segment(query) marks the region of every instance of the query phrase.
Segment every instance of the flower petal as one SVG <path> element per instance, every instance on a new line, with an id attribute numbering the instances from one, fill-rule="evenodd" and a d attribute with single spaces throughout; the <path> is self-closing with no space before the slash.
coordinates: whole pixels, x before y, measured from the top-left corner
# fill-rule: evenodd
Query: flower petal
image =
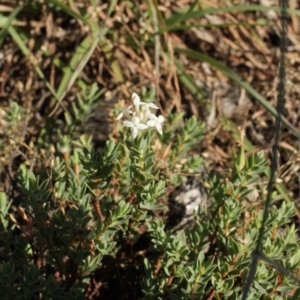
<path id="1" fill-rule="evenodd" d="M 136 125 L 140 123 L 140 118 L 136 116 L 133 116 L 132 118 L 132 122 L 135 126 Z"/>
<path id="2" fill-rule="evenodd" d="M 124 122 L 123 120 L 123 125 L 127 127 L 134 127 L 134 126 L 133 122 L 125 120 Z"/>
<path id="3" fill-rule="evenodd" d="M 138 134 L 138 129 L 136 127 L 132 127 L 131 129 L 131 133 L 133 137 L 134 140 L 137 136 Z"/>
<path id="4" fill-rule="evenodd" d="M 155 109 L 159 109 L 159 107 L 152 103 L 148 103 L 149 107 Z"/>
<path id="5" fill-rule="evenodd" d="M 163 123 L 165 119 L 164 116 L 160 115 L 161 116 L 157 116 L 159 117 L 157 118 L 159 123 Z"/>
<path id="6" fill-rule="evenodd" d="M 133 103 L 135 106 L 139 106 L 141 101 L 140 102 L 140 97 L 135 93 L 132 94 L 132 99 Z"/>
<path id="7" fill-rule="evenodd" d="M 157 123 L 156 126 L 157 131 L 162 135 L 162 127 L 160 123 Z"/>
<path id="8" fill-rule="evenodd" d="M 156 126 L 156 120 L 149 120 L 148 122 L 147 120 L 147 125 L 150 127 L 152 127 Z"/>
<path id="9" fill-rule="evenodd" d="M 155 122 L 157 118 L 153 113 L 149 113 L 151 114 L 148 114 L 148 118 L 151 120 L 155 120 Z"/>
<path id="10" fill-rule="evenodd" d="M 140 123 L 136 125 L 136 128 L 142 130 L 146 129 L 149 127 L 147 125 Z"/>
<path id="11" fill-rule="evenodd" d="M 116 120 L 120 120 L 124 115 L 124 114 L 123 110 L 117 117 Z"/>

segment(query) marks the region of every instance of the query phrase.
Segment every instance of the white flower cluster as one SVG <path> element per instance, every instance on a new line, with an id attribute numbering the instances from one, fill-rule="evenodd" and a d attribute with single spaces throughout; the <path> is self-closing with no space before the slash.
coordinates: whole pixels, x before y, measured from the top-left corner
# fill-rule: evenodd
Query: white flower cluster
<path id="1" fill-rule="evenodd" d="M 140 97 L 135 93 L 133 93 L 132 96 L 133 105 L 131 105 L 125 109 L 123 109 L 121 113 L 117 116 L 117 120 L 119 120 L 125 116 L 127 120 L 123 120 L 123 125 L 127 127 L 131 128 L 131 133 L 134 139 L 137 137 L 139 130 L 144 130 L 150 127 L 156 127 L 157 131 L 162 135 L 162 125 L 164 121 L 164 117 L 161 115 L 157 117 L 150 110 L 150 108 L 155 109 L 160 109 L 155 104 L 142 102 L 140 101 Z"/>

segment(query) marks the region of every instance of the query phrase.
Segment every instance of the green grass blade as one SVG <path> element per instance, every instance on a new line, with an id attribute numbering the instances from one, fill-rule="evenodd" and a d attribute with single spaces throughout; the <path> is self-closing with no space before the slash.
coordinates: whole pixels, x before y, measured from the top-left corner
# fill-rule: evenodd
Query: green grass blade
<path id="1" fill-rule="evenodd" d="M 192 14 L 192 13 L 194 9 L 197 5 L 198 4 L 198 0 L 195 0 L 189 7 L 185 13 L 173 15 L 173 18 L 171 17 L 166 20 L 168 27 L 172 27 L 173 25 L 181 23 L 181 22 L 189 19 Z"/>
<path id="2" fill-rule="evenodd" d="M 83 17 L 77 13 L 73 10 L 67 5 L 58 0 L 50 0 L 47 2 L 53 4 L 53 5 L 58 7 L 63 11 L 71 16 L 77 20 L 80 20 L 85 23 L 84 24 L 88 25 L 88 21 Z"/>
<path id="3" fill-rule="evenodd" d="M 0 14 L 0 26 L 3 27 L 0 32 L 0 48 L 1 48 L 5 37 L 9 27 L 11 26 L 13 21 L 19 13 L 24 7 L 26 5 L 21 5 L 13 10 L 11 14 L 7 17 L 3 16 L 5 15 Z"/>
<path id="4" fill-rule="evenodd" d="M 210 23 L 205 24 L 199 23 L 190 24 L 186 25 L 186 24 L 175 25 L 166 29 L 160 29 L 160 33 L 163 33 L 171 30 L 173 31 L 184 30 L 188 30 L 194 28 L 203 28 L 230 27 L 237 27 L 242 26 L 247 27 L 266 26 L 268 26 L 268 20 L 266 19 L 261 19 L 254 23 L 244 22 L 224 22 L 216 24 Z"/>
<path id="5" fill-rule="evenodd" d="M 186 12 L 190 9 L 186 8 L 180 12 L 177 12 L 165 20 L 166 25 L 168 30 L 172 30 L 172 26 L 178 25 L 178 19 L 180 22 L 184 22 L 190 19 L 202 17 L 208 14 L 228 13 L 235 12 L 258 11 L 267 11 L 272 10 L 280 12 L 281 8 L 278 6 L 272 6 L 250 5 L 238 5 L 236 6 L 230 6 L 215 8 L 208 8 L 199 10 L 195 10 L 188 13 Z M 300 16 L 300 10 L 292 9 L 287 9 L 288 13 L 293 15 Z"/>
<path id="6" fill-rule="evenodd" d="M 207 99 L 207 93 L 197 85 L 191 76 L 186 73 L 184 68 L 178 60 L 175 60 L 176 67 L 177 73 L 179 79 L 183 84 L 197 100 L 201 101 L 205 99 Z"/>
<path id="7" fill-rule="evenodd" d="M 57 91 L 57 95 L 60 102 L 78 77 L 82 70 L 85 66 L 93 53 L 98 43 L 100 38 L 99 34 L 95 35 L 91 35 L 85 38 L 77 48 L 68 66 L 64 68 L 64 75 Z"/>
<path id="8" fill-rule="evenodd" d="M 191 58 L 195 59 L 199 61 L 206 62 L 220 71 L 227 77 L 231 79 L 235 82 L 242 87 L 251 95 L 266 109 L 274 116 L 277 117 L 277 112 L 275 108 L 269 104 L 269 102 L 261 95 L 249 84 L 245 81 L 236 73 L 226 66 L 220 62 L 204 54 L 189 49 L 175 48 L 174 50 L 179 53 L 182 53 Z M 282 116 L 281 117 L 282 121 L 285 126 L 292 132 L 292 134 L 298 138 L 300 138 L 300 132 Z"/>
<path id="9" fill-rule="evenodd" d="M 61 101 L 77 79 L 80 74 L 92 55 L 97 45 L 101 41 L 105 42 L 105 35 L 108 31 L 108 28 L 104 27 L 100 28 L 98 23 L 93 20 L 89 20 L 88 22 L 84 21 L 90 26 L 91 34 L 84 39 L 76 49 L 72 57 L 68 66 L 62 66 L 60 63 L 60 67 L 62 67 L 64 74 L 57 91 L 58 100 L 58 104 L 61 104 Z M 110 14 L 114 8 L 116 1 L 111 1 L 108 14 Z M 58 0 L 50 0 L 56 2 Z"/>
<path id="10" fill-rule="evenodd" d="M 109 7 L 106 14 L 107 18 L 110 17 L 111 13 L 112 13 L 118 1 L 119 0 L 111 0 L 110 3 Z"/>

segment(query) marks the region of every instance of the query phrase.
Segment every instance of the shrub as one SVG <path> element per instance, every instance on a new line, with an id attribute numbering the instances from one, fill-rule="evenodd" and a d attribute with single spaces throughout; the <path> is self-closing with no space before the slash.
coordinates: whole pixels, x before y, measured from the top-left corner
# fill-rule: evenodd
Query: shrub
<path id="1" fill-rule="evenodd" d="M 263 198 L 265 186 L 262 182 L 263 174 L 268 165 L 263 153 L 259 152 L 246 157 L 242 146 L 238 154 L 233 154 L 232 171 L 226 176 L 219 174 L 208 174 L 199 180 L 203 193 L 203 201 L 195 212 L 192 226 L 178 231 L 166 227 L 168 202 L 172 196 L 171 191 L 179 185 L 183 178 L 195 176 L 203 166 L 203 161 L 198 154 L 192 154 L 193 147 L 198 144 L 204 133 L 204 126 L 194 118 L 184 119 L 182 114 L 169 114 L 166 119 L 154 115 L 151 109 L 158 109 L 153 104 L 140 101 L 138 95 L 133 94 L 134 105 L 123 111 L 117 119 L 125 115 L 124 127 L 119 127 L 119 141 L 108 140 L 103 150 L 95 150 L 90 137 L 84 136 L 72 143 L 70 136 L 62 136 L 53 149 L 49 149 L 50 156 L 48 164 L 33 172 L 25 164 L 20 167 L 18 175 L 18 185 L 21 201 L 17 212 L 12 212 L 6 195 L 1 193 L 0 206 L 2 260 L 0 278 L 0 293 L 4 299 L 84 299 L 94 281 L 107 285 L 109 290 L 121 291 L 125 284 L 124 297 L 132 295 L 146 299 L 239 299 L 249 268 L 252 252 L 255 248 L 263 212 L 262 201 L 250 204 L 246 200 L 254 190 L 258 199 Z M 294 212 L 294 205 L 281 199 L 280 195 L 274 194 L 264 233 L 263 253 L 270 259 L 263 259 L 258 266 L 249 299 L 289 299 L 297 287 L 292 276 L 283 277 L 277 270 L 288 269 L 295 273 L 299 267 L 299 242 L 294 225 L 290 225 Z M 11 127 L 21 114 L 6 114 L 6 123 Z M 100 297 L 105 294 L 105 289 L 100 287 Z M 13 110 L 18 111 L 18 105 L 13 103 Z M 119 274 L 117 278 L 113 270 L 118 270 Z"/>

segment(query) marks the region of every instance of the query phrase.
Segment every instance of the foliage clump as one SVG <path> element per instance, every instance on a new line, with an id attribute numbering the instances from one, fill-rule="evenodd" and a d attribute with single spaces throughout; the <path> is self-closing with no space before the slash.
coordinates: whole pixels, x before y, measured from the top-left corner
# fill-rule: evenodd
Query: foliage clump
<path id="1" fill-rule="evenodd" d="M 49 165 L 37 171 L 32 171 L 25 165 L 21 166 L 18 173 L 18 187 L 22 201 L 18 208 L 18 216 L 10 213 L 10 201 L 2 192 L 0 201 L 1 227 L 0 243 L 2 252 L 8 259 L 2 262 L 2 270 L 0 274 L 0 291 L 5 299 L 53 298 L 58 299 L 83 299 L 95 278 L 110 289 L 121 289 L 123 284 L 130 289 L 127 294 L 150 299 L 239 299 L 249 270 L 251 254 L 255 249 L 263 213 L 262 203 L 255 205 L 245 205 L 245 200 L 255 188 L 262 198 L 266 187 L 261 183 L 262 175 L 268 167 L 263 151 L 245 157 L 242 146 L 238 155 L 233 154 L 232 171 L 226 178 L 221 174 L 208 175 L 200 181 L 205 192 L 206 201 L 194 213 L 194 225 L 187 230 L 178 231 L 166 228 L 167 217 L 165 213 L 171 196 L 170 191 L 177 187 L 184 176 L 196 176 L 204 161 L 190 150 L 203 138 L 204 126 L 193 117 L 185 120 L 182 114 L 170 114 L 157 130 L 148 131 L 143 128 L 137 132 L 131 130 L 130 136 L 126 127 L 119 127 L 119 141 L 108 140 L 103 150 L 95 150 L 90 137 L 84 136 L 72 142 L 63 136 L 64 148 L 69 153 L 61 152 L 62 141 L 58 141 L 51 151 Z M 249 296 L 254 299 L 269 295 L 270 299 L 285 299 L 297 289 L 293 277 L 280 275 L 277 265 L 295 272 L 299 269 L 298 242 L 295 226 L 289 224 L 294 214 L 294 205 L 279 199 L 279 195 L 273 194 L 274 202 L 268 213 L 268 218 L 264 231 L 263 254 L 270 259 L 261 258 Z M 117 268 L 123 275 L 116 279 L 109 268 Z M 140 102 L 148 109 L 155 104 Z M 184 164 L 179 163 L 188 153 L 189 157 Z M 12 126 L 16 120 L 7 117 Z M 109 286 L 117 280 L 118 286 Z M 149 120 L 156 120 L 154 114 Z M 130 273 L 136 270 L 136 277 Z M 100 288 L 100 297 L 104 291 Z M 134 118 L 132 110 L 129 115 Z"/>

